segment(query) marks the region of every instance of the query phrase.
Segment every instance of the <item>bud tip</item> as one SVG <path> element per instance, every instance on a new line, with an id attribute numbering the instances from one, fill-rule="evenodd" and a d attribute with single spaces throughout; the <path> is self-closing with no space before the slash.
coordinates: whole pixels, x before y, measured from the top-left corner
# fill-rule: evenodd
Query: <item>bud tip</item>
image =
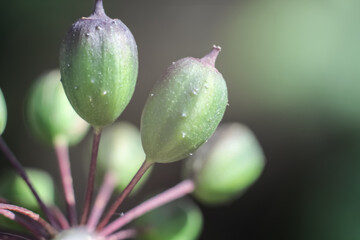
<path id="1" fill-rule="evenodd" d="M 205 56 L 202 59 L 201 57 L 201 61 L 212 66 L 213 67 L 215 67 L 215 64 L 217 57 L 221 50 L 221 47 L 219 46 L 213 45 L 213 47 L 210 53 Z"/>

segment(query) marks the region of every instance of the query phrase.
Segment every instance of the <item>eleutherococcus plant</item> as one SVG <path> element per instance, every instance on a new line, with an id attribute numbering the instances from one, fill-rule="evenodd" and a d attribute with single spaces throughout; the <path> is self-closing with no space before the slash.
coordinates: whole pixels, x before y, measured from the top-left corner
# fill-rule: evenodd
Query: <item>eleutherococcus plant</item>
<path id="1" fill-rule="evenodd" d="M 34 181 L 51 182 L 43 177 L 47 174 L 37 172 L 35 177 L 25 169 L 0 136 L 0 148 L 25 184 L 20 185 L 3 182 L 9 191 L 0 192 L 0 216 L 23 226 L 27 233 L 0 231 L 1 239 L 80 240 L 113 240 L 130 239 L 165 240 L 185 239 L 190 240 L 198 238 L 202 225 L 201 210 L 189 199 L 174 201 L 192 193 L 203 203 L 222 204 L 236 198 L 259 177 L 264 165 L 264 158 L 260 147 L 250 130 L 235 123 L 216 130 L 228 104 L 227 85 L 222 75 L 215 67 L 215 61 L 221 49 L 217 46 L 213 47 L 210 53 L 201 58 L 186 57 L 170 65 L 163 78 L 158 81 L 149 95 L 142 113 L 140 130 L 128 123 L 114 123 L 132 98 L 138 71 L 137 47 L 131 32 L 120 20 L 109 18 L 104 11 L 102 0 L 96 0 L 93 14 L 88 17 L 82 18 L 73 24 L 65 37 L 60 49 L 60 70 L 54 70 L 41 76 L 30 90 L 26 106 L 26 114 L 30 132 L 41 141 L 54 148 L 57 157 L 66 212 L 56 205 L 56 201 L 44 201 L 46 193 L 53 199 L 53 186 L 39 187 Z M 190 157 L 189 162 L 184 170 L 184 180 L 171 188 L 150 198 L 119 216 L 115 214 L 126 198 L 149 171 L 155 163 L 169 163 Z M 93 140 L 85 199 L 81 207 L 81 216 L 77 216 L 79 205 L 75 198 L 68 147 L 77 143 L 85 136 L 90 124 L 93 128 Z M 4 96 L 0 90 L 0 134 L 5 128 L 7 116 Z M 103 180 L 93 203 L 95 177 L 98 155 L 100 171 Z M 37 202 L 39 208 L 26 206 L 20 202 Z M 117 189 L 121 191 L 111 205 L 110 198 Z M 26 186 L 31 193 L 20 196 L 13 194 L 23 191 Z M 218 181 L 212 181 L 220 174 L 226 176 Z M 103 137 L 104 145 L 99 144 Z M 156 209 L 166 204 L 164 208 Z"/>

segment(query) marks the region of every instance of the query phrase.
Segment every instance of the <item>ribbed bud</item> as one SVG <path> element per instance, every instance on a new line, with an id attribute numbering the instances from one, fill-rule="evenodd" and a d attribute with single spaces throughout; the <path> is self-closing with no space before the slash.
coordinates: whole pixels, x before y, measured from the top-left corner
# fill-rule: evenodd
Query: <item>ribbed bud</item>
<path id="1" fill-rule="evenodd" d="M 149 160 L 162 163 L 177 161 L 190 155 L 212 135 L 222 118 L 228 102 L 226 84 L 222 76 L 214 66 L 215 60 L 221 48 L 214 46 L 213 50 L 206 56 L 200 59 L 189 57 L 180 60 L 172 64 L 168 69 L 163 79 L 156 83 L 147 101 L 142 114 L 141 125 L 141 133 L 144 150 Z"/>

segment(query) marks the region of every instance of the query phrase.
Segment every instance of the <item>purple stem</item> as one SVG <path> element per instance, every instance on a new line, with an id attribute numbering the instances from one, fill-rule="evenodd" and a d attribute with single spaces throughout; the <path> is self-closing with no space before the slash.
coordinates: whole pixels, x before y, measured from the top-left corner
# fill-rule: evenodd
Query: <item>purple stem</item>
<path id="1" fill-rule="evenodd" d="M 94 188 L 95 179 L 96 167 L 98 152 L 99 145 L 101 137 L 101 129 L 95 128 L 94 129 L 93 140 L 92 153 L 90 167 L 89 172 L 87 189 L 85 199 L 82 216 L 81 219 L 81 225 L 83 225 L 86 223 L 89 212 L 91 202 Z"/>
<path id="2" fill-rule="evenodd" d="M 109 200 L 115 188 L 116 182 L 116 176 L 111 172 L 107 172 L 105 176 L 102 184 L 99 191 L 91 213 L 87 225 L 89 231 L 91 231 L 95 230 L 96 226 L 97 225 L 100 218 L 104 211 L 105 207 Z"/>
<path id="3" fill-rule="evenodd" d="M 30 223 L 24 219 L 22 219 L 18 217 L 12 212 L 8 210 L 2 209 L 0 209 L 0 215 L 2 215 L 7 218 L 18 223 L 23 226 L 36 236 L 36 238 L 41 240 L 45 239 L 43 235 L 37 231 L 38 229 Z"/>
<path id="4" fill-rule="evenodd" d="M 15 205 L 0 203 L 0 209 L 8 210 L 19 213 L 25 216 L 26 216 L 40 224 L 43 228 L 44 227 L 51 236 L 55 236 L 57 234 L 57 230 L 55 229 L 48 223 L 37 214 L 25 208 L 20 207 Z"/>
<path id="5" fill-rule="evenodd" d="M 61 211 L 56 206 L 52 206 L 50 209 L 51 212 L 55 218 L 55 219 L 59 224 L 63 230 L 69 229 L 70 227 L 70 225 L 68 221 Z"/>
<path id="6" fill-rule="evenodd" d="M 180 183 L 162 193 L 159 194 L 151 198 L 139 205 L 130 210 L 121 217 L 120 217 L 115 220 L 110 224 L 103 229 L 100 233 L 101 236 L 108 236 L 133 220 L 154 209 L 165 204 L 182 197 L 192 192 L 193 192 L 195 186 L 193 180 L 185 180 Z"/>
<path id="7" fill-rule="evenodd" d="M 48 208 L 41 199 L 31 183 L 31 182 L 23 167 L 19 161 L 17 159 L 13 153 L 9 148 L 1 136 L 0 137 L 0 148 L 9 161 L 10 163 L 25 182 L 28 186 L 32 193 L 36 199 L 40 207 L 44 213 L 51 224 L 57 228 L 59 228 L 59 227 L 56 223 Z"/>
<path id="8" fill-rule="evenodd" d="M 126 229 L 128 230 L 123 230 L 113 234 L 113 235 L 110 236 L 105 239 L 107 240 L 121 240 L 130 238 L 134 238 L 136 235 L 136 231 L 133 229 Z"/>
<path id="9" fill-rule="evenodd" d="M 68 147 L 67 143 L 61 139 L 56 139 L 54 145 L 58 161 L 58 163 L 62 184 L 66 205 L 68 217 L 72 226 L 77 225 L 77 221 L 76 204 L 71 171 L 71 167 L 69 158 Z"/>
<path id="10" fill-rule="evenodd" d="M 100 223 L 98 226 L 97 230 L 101 230 L 109 221 L 118 208 L 122 203 L 126 197 L 130 194 L 132 190 L 141 178 L 145 173 L 154 163 L 154 162 L 146 160 L 144 162 L 130 182 L 122 192 L 115 202 L 113 204 L 106 214 L 104 218 Z"/>

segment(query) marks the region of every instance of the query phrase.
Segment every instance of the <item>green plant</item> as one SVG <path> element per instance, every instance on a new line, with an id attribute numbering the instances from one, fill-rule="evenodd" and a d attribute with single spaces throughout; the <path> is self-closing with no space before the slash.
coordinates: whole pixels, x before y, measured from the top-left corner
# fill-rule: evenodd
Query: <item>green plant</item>
<path id="1" fill-rule="evenodd" d="M 136 81 L 138 64 L 136 43 L 128 28 L 119 20 L 114 20 L 105 15 L 101 0 L 96 0 L 93 14 L 74 23 L 65 37 L 60 52 L 60 68 L 63 91 L 60 82 L 59 72 L 55 70 L 42 76 L 30 91 L 26 112 L 30 129 L 36 137 L 54 148 L 57 156 L 66 207 L 66 216 L 55 206 L 50 206 L 38 192 L 33 181 L 1 137 L 0 148 L 33 194 L 43 214 L 43 217 L 28 209 L 11 204 L 5 198 L 0 202 L 0 215 L 22 225 L 29 230 L 35 239 L 70 240 L 74 239 L 101 240 L 117 240 L 130 238 L 149 239 L 197 239 L 202 225 L 201 213 L 191 200 L 177 201 L 161 209 L 153 210 L 193 192 L 199 200 L 209 203 L 223 203 L 234 199 L 257 179 L 263 167 L 264 159 L 260 147 L 250 131 L 233 123 L 234 134 L 224 131 L 225 126 L 216 131 L 227 106 L 227 87 L 222 75 L 214 66 L 221 47 L 214 46 L 211 52 L 203 58 L 184 58 L 172 64 L 163 78 L 157 82 L 149 96 L 142 113 L 140 132 L 128 123 L 118 123 L 110 126 L 119 116 L 131 99 Z M 155 163 L 167 163 L 180 160 L 189 156 L 192 158 L 184 171 L 184 180 L 170 189 L 154 196 L 118 217 L 112 220 L 114 214 L 126 198 Z M 73 188 L 68 146 L 79 142 L 84 136 L 89 127 L 76 114 L 76 113 L 93 127 L 93 140 L 88 180 L 81 218 L 77 217 L 77 205 Z M 93 194 L 98 155 L 100 169 L 104 179 L 92 208 L 91 205 Z M 0 90 L 0 130 L 4 129 L 6 121 L 6 109 L 4 99 Z M 121 193 L 105 212 L 106 207 L 113 192 L 117 188 L 121 189 Z M 197 150 L 202 144 L 210 146 L 214 151 Z M 222 176 L 218 182 L 211 182 L 218 176 Z M 100 146 L 102 135 L 104 146 Z M 126 226 L 138 218 L 130 227 Z M 215 131 L 214 137 L 206 144 Z"/>

